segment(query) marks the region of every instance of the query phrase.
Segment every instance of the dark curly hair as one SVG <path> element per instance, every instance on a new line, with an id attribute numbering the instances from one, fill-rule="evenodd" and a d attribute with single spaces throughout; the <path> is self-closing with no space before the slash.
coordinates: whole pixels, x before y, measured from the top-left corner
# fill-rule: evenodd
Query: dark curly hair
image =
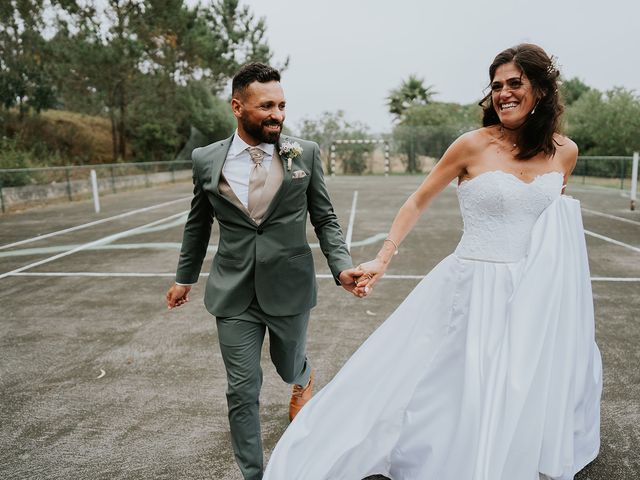
<path id="1" fill-rule="evenodd" d="M 232 82 L 232 96 L 235 97 L 243 94 L 248 86 L 255 81 L 262 83 L 274 81 L 280 82 L 280 72 L 272 67 L 262 63 L 254 62 L 243 65 L 234 76 Z"/>
<path id="2" fill-rule="evenodd" d="M 512 62 L 526 75 L 539 99 L 537 105 L 518 132 L 517 144 L 519 148 L 518 159 L 528 159 L 542 151 L 551 157 L 557 149 L 553 134 L 560 131 L 560 118 L 564 110 L 558 91 L 559 84 L 558 79 L 560 74 L 551 57 L 538 45 L 523 43 L 503 51 L 497 55 L 489 68 L 489 78 L 492 83 L 496 71 L 499 66 Z M 492 101 L 492 95 L 491 90 L 479 103 L 483 110 L 483 126 L 499 125 L 501 123 Z"/>

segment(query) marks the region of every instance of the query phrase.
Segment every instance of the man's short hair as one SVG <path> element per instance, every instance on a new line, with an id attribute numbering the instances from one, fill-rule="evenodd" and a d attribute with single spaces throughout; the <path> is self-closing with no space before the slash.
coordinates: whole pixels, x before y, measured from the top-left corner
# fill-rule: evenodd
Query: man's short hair
<path id="1" fill-rule="evenodd" d="M 248 86 L 255 81 L 262 83 L 274 81 L 280 82 L 280 75 L 279 71 L 265 64 L 256 62 L 254 62 L 243 65 L 233 78 L 232 83 L 232 96 L 235 97 L 243 94 Z"/>

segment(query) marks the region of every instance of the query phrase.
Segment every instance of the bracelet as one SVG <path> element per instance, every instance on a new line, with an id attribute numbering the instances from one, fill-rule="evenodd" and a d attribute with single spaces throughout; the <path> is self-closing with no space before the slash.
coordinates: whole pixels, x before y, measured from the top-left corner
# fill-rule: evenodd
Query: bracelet
<path id="1" fill-rule="evenodd" d="M 389 238 L 385 238 L 384 242 L 388 242 L 392 243 L 395 248 L 394 256 L 395 255 L 397 255 L 399 251 L 399 247 L 397 243 L 396 245 L 396 242 Z"/>

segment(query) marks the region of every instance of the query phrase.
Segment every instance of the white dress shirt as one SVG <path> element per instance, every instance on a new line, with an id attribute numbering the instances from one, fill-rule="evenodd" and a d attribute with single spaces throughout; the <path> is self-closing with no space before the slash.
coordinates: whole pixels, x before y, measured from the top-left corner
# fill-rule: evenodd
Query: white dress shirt
<path id="1" fill-rule="evenodd" d="M 249 181 L 251 170 L 254 165 L 247 149 L 251 147 L 238 134 L 236 130 L 222 170 L 224 176 L 235 194 L 244 206 L 248 208 L 248 201 Z M 268 172 L 270 169 L 275 146 L 272 144 L 262 143 L 256 146 L 264 152 L 264 157 L 262 163 L 263 168 Z"/>

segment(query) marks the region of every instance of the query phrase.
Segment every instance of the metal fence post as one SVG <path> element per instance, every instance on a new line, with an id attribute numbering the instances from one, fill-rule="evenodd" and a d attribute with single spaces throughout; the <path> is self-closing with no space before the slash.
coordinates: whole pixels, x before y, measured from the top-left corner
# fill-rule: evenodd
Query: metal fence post
<path id="1" fill-rule="evenodd" d="M 72 201 L 72 194 L 70 178 L 70 174 L 69 172 L 70 168 L 68 167 L 65 168 L 65 172 L 67 188 L 68 197 L 69 201 Z"/>
<path id="2" fill-rule="evenodd" d="M 638 171 L 638 166 L 640 154 L 639 152 L 634 152 L 633 156 L 632 167 L 631 183 L 630 200 L 630 210 L 635 210 L 635 206 L 637 198 L 636 199 L 637 193 Z"/>
<path id="3" fill-rule="evenodd" d="M 335 148 L 335 143 L 332 143 L 330 149 L 330 167 L 331 173 L 330 171 L 331 176 L 335 176 L 336 152 L 335 154 L 335 152 L 336 146 Z"/>
<path id="4" fill-rule="evenodd" d="M 100 213 L 99 189 L 97 178 L 97 174 L 95 169 L 90 169 L 90 179 L 93 197 L 94 203 L 94 208 L 96 213 Z"/>
<path id="5" fill-rule="evenodd" d="M 583 174 L 583 185 L 586 181 L 586 177 L 588 174 L 588 159 L 585 159 L 585 164 Z"/>
<path id="6" fill-rule="evenodd" d="M 110 168 L 111 178 L 112 190 L 114 194 L 117 193 L 116 188 L 115 176 L 114 172 L 114 168 L 112 165 Z"/>
<path id="7" fill-rule="evenodd" d="M 390 147 L 388 142 L 384 140 L 384 174 L 386 178 L 389 175 L 390 171 Z"/>

